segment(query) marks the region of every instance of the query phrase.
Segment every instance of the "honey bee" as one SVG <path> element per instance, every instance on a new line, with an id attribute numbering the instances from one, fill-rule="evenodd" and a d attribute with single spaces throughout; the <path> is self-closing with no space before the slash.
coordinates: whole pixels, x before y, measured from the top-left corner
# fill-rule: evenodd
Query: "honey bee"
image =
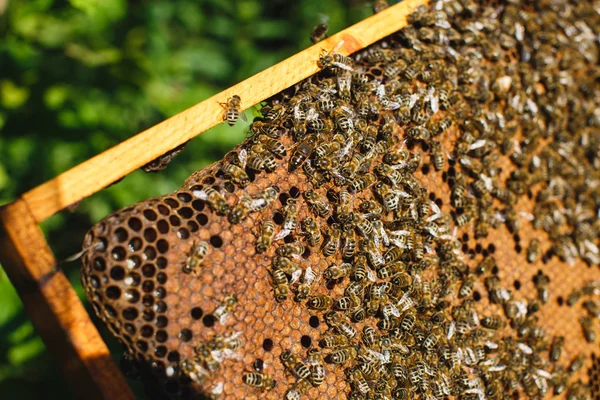
<path id="1" fill-rule="evenodd" d="M 343 348 L 335 349 L 327 356 L 328 361 L 334 364 L 343 364 L 356 358 L 357 354 L 357 350 L 353 347 L 347 347 Z"/>
<path id="2" fill-rule="evenodd" d="M 318 136 L 314 134 L 311 134 L 301 141 L 297 146 L 292 154 L 290 158 L 290 162 L 288 170 L 291 172 L 295 170 L 299 167 L 310 157 L 313 152 L 318 139 Z"/>
<path id="3" fill-rule="evenodd" d="M 317 276 L 310 266 L 305 270 L 300 284 L 297 289 L 295 299 L 297 301 L 303 301 L 307 299 L 311 292 L 313 286 L 317 279 Z"/>
<path id="4" fill-rule="evenodd" d="M 320 386 L 323 382 L 325 378 L 325 373 L 324 360 L 322 355 L 320 351 L 316 348 L 312 348 L 307 351 L 307 364 L 309 365 L 310 377 L 310 381 L 313 386 Z"/>
<path id="5" fill-rule="evenodd" d="M 568 368 L 569 373 L 574 373 L 580 370 L 583 366 L 586 359 L 586 355 L 583 353 L 579 353 L 572 361 Z"/>
<path id="6" fill-rule="evenodd" d="M 376 177 L 371 173 L 367 173 L 354 179 L 350 185 L 350 189 L 352 193 L 358 193 L 363 191 L 372 185 L 376 182 Z"/>
<path id="7" fill-rule="evenodd" d="M 282 271 L 286 274 L 292 276 L 301 270 L 299 264 L 292 261 L 286 257 L 278 256 L 273 259 L 273 267 Z"/>
<path id="8" fill-rule="evenodd" d="M 549 283 L 549 279 L 547 275 L 542 274 L 538 274 L 534 276 L 533 281 L 538 293 L 538 299 L 544 304 L 548 303 L 549 295 L 548 287 Z"/>
<path id="9" fill-rule="evenodd" d="M 227 296 L 219 306 L 214 310 L 213 315 L 219 320 L 221 324 L 225 324 L 227 317 L 233 310 L 238 302 L 236 296 Z"/>
<path id="10" fill-rule="evenodd" d="M 282 228 L 274 238 L 274 240 L 278 240 L 282 239 L 286 237 L 293 232 L 294 232 L 297 227 L 298 223 L 298 205 L 296 200 L 292 198 L 288 198 L 285 205 L 283 209 L 283 219 Z"/>
<path id="11" fill-rule="evenodd" d="M 527 261 L 530 263 L 534 263 L 539 257 L 541 250 L 541 245 L 539 239 L 533 239 L 531 240 L 527 249 Z"/>
<path id="12" fill-rule="evenodd" d="M 305 237 L 308 242 L 310 246 L 316 246 L 320 243 L 322 239 L 322 235 L 319 227 L 313 218 L 309 217 L 303 220 L 301 224 L 302 229 L 304 232 Z"/>
<path id="13" fill-rule="evenodd" d="M 198 384 L 203 383 L 204 379 L 209 376 L 209 372 L 198 361 L 190 359 L 183 359 L 179 364 L 182 373 L 189 377 L 193 381 Z"/>
<path id="14" fill-rule="evenodd" d="M 353 62 L 350 58 L 335 52 L 344 45 L 344 41 L 342 40 L 329 52 L 322 48 L 321 54 L 317 63 L 318 67 L 322 69 L 327 69 L 327 68 L 335 70 L 339 68 L 344 70 L 351 71 L 353 70 Z"/>
<path id="15" fill-rule="evenodd" d="M 316 192 L 312 190 L 307 190 L 309 191 L 304 192 L 304 196 L 308 204 L 310 209 L 318 216 L 322 218 L 328 216 L 331 211 L 329 204 L 327 201 L 319 197 L 319 196 Z"/>
<path id="16" fill-rule="evenodd" d="M 240 112 L 241 99 L 238 95 L 234 95 L 228 99 L 225 103 L 218 103 L 225 108 L 225 112 L 222 120 L 226 120 L 229 125 L 232 126 L 235 124 L 240 116 L 241 115 L 243 120 L 245 118 L 244 114 Z"/>
<path id="17" fill-rule="evenodd" d="M 254 140 L 258 143 L 262 144 L 268 151 L 272 153 L 275 157 L 280 158 L 284 157 L 286 154 L 286 150 L 284 145 L 275 139 L 263 134 L 259 134 Z"/>
<path id="18" fill-rule="evenodd" d="M 249 386 L 263 390 L 272 390 L 276 385 L 275 380 L 270 376 L 266 374 L 260 373 L 252 372 L 250 373 L 245 373 L 242 378 L 243 382 L 244 383 Z"/>
<path id="19" fill-rule="evenodd" d="M 311 297 L 307 302 L 307 306 L 312 309 L 319 310 L 325 310 L 329 309 L 333 306 L 334 302 L 333 298 L 327 295 L 317 295 L 319 296 Z"/>
<path id="20" fill-rule="evenodd" d="M 329 349 L 342 348 L 348 346 L 350 342 L 349 341 L 348 337 L 344 336 L 345 335 L 329 333 L 324 335 L 319 342 L 319 346 L 323 348 Z"/>
<path id="21" fill-rule="evenodd" d="M 342 232 L 340 224 L 335 223 L 330 226 L 329 231 L 329 235 L 325 240 L 323 244 L 323 254 L 327 257 L 334 255 L 339 249 Z"/>
<path id="22" fill-rule="evenodd" d="M 442 171 L 445 167 L 445 157 L 442 150 L 440 142 L 435 140 L 430 143 L 432 155 L 432 160 L 434 167 L 437 171 Z"/>
<path id="23" fill-rule="evenodd" d="M 373 13 L 375 14 L 380 12 L 384 10 L 389 7 L 387 0 L 374 0 L 373 5 Z"/>
<path id="24" fill-rule="evenodd" d="M 292 373 L 296 378 L 301 379 L 307 379 L 311 375 L 308 367 L 295 355 L 288 350 L 286 350 L 280 356 L 282 363 L 286 369 Z"/>
<path id="25" fill-rule="evenodd" d="M 369 393 L 370 389 L 369 385 L 363 374 L 360 369 L 354 367 L 348 371 L 348 377 L 351 383 L 359 393 L 361 393 L 363 396 Z"/>
<path id="26" fill-rule="evenodd" d="M 290 290 L 289 285 L 289 281 L 286 275 L 282 270 L 278 269 L 273 269 L 275 270 L 271 270 L 271 276 L 273 280 L 273 287 L 275 298 L 277 302 L 282 302 L 286 300 Z"/>
<path id="27" fill-rule="evenodd" d="M 503 321 L 498 317 L 484 317 L 481 321 L 481 325 L 486 328 L 495 330 L 503 328 L 505 325 L 504 321 Z"/>
<path id="28" fill-rule="evenodd" d="M 588 343 L 592 343 L 595 341 L 596 337 L 596 332 L 592 322 L 591 318 L 587 317 L 584 317 L 580 318 L 580 323 L 583 331 L 584 337 Z"/>
<path id="29" fill-rule="evenodd" d="M 224 215 L 229 211 L 229 207 L 224 196 L 218 191 L 212 187 L 207 187 L 201 190 L 195 190 L 192 192 L 194 196 L 202 200 L 207 202 L 212 210 L 218 214 Z"/>
<path id="30" fill-rule="evenodd" d="M 342 314 L 331 311 L 325 314 L 325 319 L 328 324 L 332 327 L 339 333 L 351 339 L 355 337 L 357 333 L 355 329 Z"/>
<path id="31" fill-rule="evenodd" d="M 269 121 L 277 121 L 281 119 L 285 115 L 286 111 L 286 106 L 282 104 L 276 104 L 268 110 L 267 115 L 266 113 L 265 119 Z"/>
<path id="32" fill-rule="evenodd" d="M 343 263 L 339 265 L 332 265 L 324 271 L 323 276 L 326 280 L 334 280 L 343 278 L 349 276 L 353 269 L 352 264 L 347 263 Z"/>
<path id="33" fill-rule="evenodd" d="M 252 208 L 252 197 L 245 195 L 239 199 L 238 204 L 235 205 L 228 215 L 228 219 L 231 224 L 236 224 L 247 218 L 249 214 L 253 211 Z"/>
<path id="34" fill-rule="evenodd" d="M 324 23 L 321 23 L 313 28 L 312 33 L 311 31 L 310 39 L 313 44 L 315 44 L 323 40 L 329 36 L 327 35 L 328 29 L 328 25 Z"/>
<path id="35" fill-rule="evenodd" d="M 257 240 L 256 245 L 256 251 L 260 254 L 265 252 L 271 245 L 275 232 L 275 226 L 273 222 L 269 220 L 265 220 L 262 225 L 260 234 Z"/>
<path id="36" fill-rule="evenodd" d="M 201 265 L 205 259 L 208 252 L 209 246 L 208 242 L 202 241 L 193 243 L 185 263 L 183 267 L 183 272 L 188 273 L 188 274 L 198 270 Z"/>
<path id="37" fill-rule="evenodd" d="M 304 379 L 300 379 L 294 383 L 290 389 L 286 392 L 285 396 L 285 400 L 300 400 L 301 398 L 310 388 L 312 386 L 310 380 Z"/>
<path id="38" fill-rule="evenodd" d="M 475 279 L 475 275 L 469 275 L 463 282 L 459 290 L 459 298 L 463 298 L 471 296 L 474 290 Z"/>
<path id="39" fill-rule="evenodd" d="M 559 336 L 555 337 L 550 348 L 550 361 L 555 362 L 556 362 L 560 359 L 564 345 L 564 337 L 562 336 Z"/>
<path id="40" fill-rule="evenodd" d="M 244 188 L 250 183 L 250 179 L 247 174 L 243 169 L 238 166 L 231 163 L 226 163 L 220 168 L 225 175 L 229 176 L 232 181 L 237 184 L 241 187 Z"/>

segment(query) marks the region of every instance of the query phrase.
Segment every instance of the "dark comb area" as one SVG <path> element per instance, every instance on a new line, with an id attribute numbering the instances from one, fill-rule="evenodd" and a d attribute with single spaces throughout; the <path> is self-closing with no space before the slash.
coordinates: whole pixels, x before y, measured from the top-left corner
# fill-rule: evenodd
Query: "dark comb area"
<path id="1" fill-rule="evenodd" d="M 177 192 L 144 201 L 110 215 L 92 228 L 85 237 L 82 279 L 93 309 L 124 346 L 143 378 L 158 381 L 163 397 L 227 399 L 485 399 L 566 397 L 570 399 L 600 399 L 596 334 L 600 314 L 598 268 L 600 261 L 600 79 L 598 39 L 600 17 L 597 1 L 440 1 L 415 9 L 406 28 L 349 58 L 327 48 L 316 61 L 323 71 L 268 100 L 251 126 L 248 138 L 220 161 L 192 175 Z M 236 123 L 239 100 L 234 97 L 225 105 L 227 122 Z"/>

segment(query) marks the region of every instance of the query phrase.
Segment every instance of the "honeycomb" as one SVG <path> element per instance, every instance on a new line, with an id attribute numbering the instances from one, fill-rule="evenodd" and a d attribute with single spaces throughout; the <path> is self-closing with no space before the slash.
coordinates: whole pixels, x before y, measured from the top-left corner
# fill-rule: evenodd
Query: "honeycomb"
<path id="1" fill-rule="evenodd" d="M 529 1 L 482 2 L 449 0 L 418 8 L 409 18 L 410 26 L 350 58 L 327 48 L 316 62 L 323 71 L 268 100 L 250 129 L 249 138 L 216 163 L 191 175 L 178 191 L 119 210 L 92 227 L 83 241 L 82 283 L 96 313 L 125 347 L 127 358 L 147 380 L 161 383 L 161 397 L 177 398 L 270 399 L 538 398 L 560 395 L 573 399 L 600 398 L 596 332 L 600 311 L 598 278 L 600 223 L 600 101 L 598 57 L 599 2 Z M 235 123 L 239 110 L 229 106 L 225 111 L 229 123 Z"/>

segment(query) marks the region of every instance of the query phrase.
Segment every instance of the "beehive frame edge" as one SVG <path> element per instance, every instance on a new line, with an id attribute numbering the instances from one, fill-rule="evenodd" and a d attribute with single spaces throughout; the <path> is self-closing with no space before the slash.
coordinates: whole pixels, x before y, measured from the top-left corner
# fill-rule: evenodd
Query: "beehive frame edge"
<path id="1" fill-rule="evenodd" d="M 236 93 L 241 97 L 241 109 L 247 109 L 318 72 L 316 61 L 322 49 L 329 50 L 344 41 L 337 52 L 346 55 L 356 52 L 407 26 L 407 17 L 414 8 L 427 4 L 429 0 L 405 0 L 336 34 L 148 129 L 28 191 L 15 201 L 0 207 L 0 262 L 17 291 L 31 320 L 76 396 L 80 398 L 134 399 L 133 395 L 124 377 L 112 359 L 107 347 L 65 275 L 56 268 L 55 258 L 38 224 L 67 207 L 76 203 L 124 177 L 131 172 L 222 122 L 222 110 L 220 104 Z"/>

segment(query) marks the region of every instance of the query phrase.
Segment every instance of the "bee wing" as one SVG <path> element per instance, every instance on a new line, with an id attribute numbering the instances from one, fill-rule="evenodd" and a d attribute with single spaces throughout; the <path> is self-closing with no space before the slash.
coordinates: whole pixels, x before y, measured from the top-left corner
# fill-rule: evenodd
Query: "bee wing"
<path id="1" fill-rule="evenodd" d="M 238 157 L 240 161 L 242 169 L 246 167 L 247 159 L 248 159 L 247 150 L 245 149 L 241 149 L 239 152 Z"/>
<path id="2" fill-rule="evenodd" d="M 291 277 L 290 284 L 294 284 L 299 281 L 303 273 L 303 269 L 299 269 L 293 272 Z"/>
<path id="3" fill-rule="evenodd" d="M 354 69 L 350 66 L 342 63 L 336 62 L 334 62 L 331 64 L 337 67 L 348 71 L 353 71 Z"/>
<path id="4" fill-rule="evenodd" d="M 248 117 L 246 115 L 245 111 L 240 111 L 239 116 L 240 119 L 244 122 L 248 122 Z"/>
<path id="5" fill-rule="evenodd" d="M 343 45 L 344 44 L 344 40 L 340 40 L 334 47 L 331 51 L 331 52 L 335 52 L 340 49 Z"/>
<path id="6" fill-rule="evenodd" d="M 199 199 L 205 201 L 209 198 L 204 190 L 196 190 L 192 192 L 193 195 Z"/>

